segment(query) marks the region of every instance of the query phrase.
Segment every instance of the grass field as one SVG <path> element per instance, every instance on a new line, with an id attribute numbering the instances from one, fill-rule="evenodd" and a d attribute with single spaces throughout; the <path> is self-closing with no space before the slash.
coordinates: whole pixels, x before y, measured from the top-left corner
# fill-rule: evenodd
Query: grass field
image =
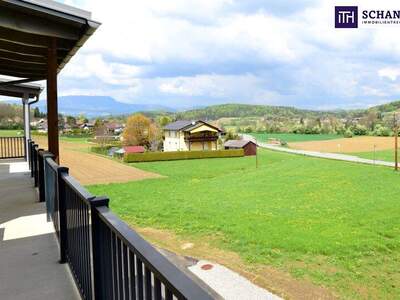
<path id="1" fill-rule="evenodd" d="M 341 135 L 333 134 L 301 134 L 279 133 L 251 133 L 251 135 L 255 137 L 258 141 L 265 142 L 266 142 L 268 138 L 275 138 L 288 142 L 297 142 L 312 141 L 329 140 L 341 138 L 343 137 Z"/>
<path id="2" fill-rule="evenodd" d="M 111 196 L 111 208 L 130 224 L 143 228 L 148 227 L 171 231 L 180 236 L 190 240 L 212 240 L 214 247 L 239 254 L 248 266 L 268 265 L 280 271 L 287 272 L 294 278 L 326 287 L 342 298 L 353 299 L 393 299 L 400 295 L 400 208 L 400 176 L 388 168 L 368 166 L 336 161 L 317 159 L 261 150 L 259 156 L 259 169 L 255 168 L 254 157 L 163 162 L 134 164 L 138 168 L 168 176 L 164 178 L 117 184 L 90 186 L 89 190 L 95 194 Z M 289 287 L 275 287 L 283 296 Z"/>
<path id="3" fill-rule="evenodd" d="M 22 130 L 0 130 L 0 137 L 13 137 L 22 136 L 24 135 L 24 131 Z"/>
<path id="4" fill-rule="evenodd" d="M 362 158 L 379 160 L 391 162 L 394 162 L 394 150 L 384 150 L 380 151 L 372 152 L 367 152 L 351 153 L 351 154 Z"/>

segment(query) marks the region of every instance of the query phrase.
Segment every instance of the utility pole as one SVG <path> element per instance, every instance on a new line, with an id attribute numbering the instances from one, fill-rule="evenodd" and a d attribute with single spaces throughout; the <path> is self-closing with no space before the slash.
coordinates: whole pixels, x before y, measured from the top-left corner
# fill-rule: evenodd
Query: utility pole
<path id="1" fill-rule="evenodd" d="M 396 113 L 394 113 L 394 128 L 395 144 L 394 148 L 395 147 L 394 151 L 395 155 L 395 171 L 398 171 L 398 134 L 399 136 L 398 128 L 398 124 L 396 116 Z"/>
<path id="2" fill-rule="evenodd" d="M 394 150 L 395 154 L 395 171 L 398 171 L 398 126 L 396 122 L 394 133 L 395 135 L 395 152 Z"/>

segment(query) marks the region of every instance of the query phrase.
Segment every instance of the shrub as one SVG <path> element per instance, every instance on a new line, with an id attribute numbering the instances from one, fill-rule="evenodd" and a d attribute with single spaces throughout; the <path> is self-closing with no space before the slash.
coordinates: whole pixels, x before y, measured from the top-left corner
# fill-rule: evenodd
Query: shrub
<path id="1" fill-rule="evenodd" d="M 353 132 L 349 129 L 347 129 L 344 133 L 344 137 L 347 138 L 352 138 L 353 136 Z"/>
<path id="2" fill-rule="evenodd" d="M 108 151 L 113 147 L 115 147 L 115 145 L 114 145 L 108 144 L 110 145 L 98 146 L 94 146 L 90 148 L 92 150 L 90 151 L 98 154 L 107 155 L 108 155 Z"/>
<path id="3" fill-rule="evenodd" d="M 136 153 L 124 154 L 124 162 L 145 162 L 158 161 L 179 160 L 192 159 L 213 158 L 236 157 L 240 157 L 244 156 L 244 149 L 231 150 L 201 151 L 188 151 L 166 152 L 154 152 Z"/>
<path id="4" fill-rule="evenodd" d="M 374 135 L 379 136 L 391 136 L 392 133 L 390 129 L 384 126 L 378 125 L 377 125 L 373 133 Z"/>
<path id="5" fill-rule="evenodd" d="M 353 126 L 352 130 L 353 134 L 358 136 L 365 135 L 366 135 L 368 130 L 367 129 L 365 126 L 357 124 L 358 125 Z"/>

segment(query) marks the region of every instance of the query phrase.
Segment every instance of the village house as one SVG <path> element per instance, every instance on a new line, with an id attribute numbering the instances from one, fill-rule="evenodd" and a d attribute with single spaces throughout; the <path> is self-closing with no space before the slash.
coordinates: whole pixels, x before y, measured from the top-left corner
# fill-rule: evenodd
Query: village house
<path id="1" fill-rule="evenodd" d="M 169 124 L 164 127 L 164 137 L 163 148 L 165 152 L 175 151 L 218 150 L 218 140 L 223 132 L 222 130 L 201 120 L 193 121 L 181 120 Z"/>
<path id="2" fill-rule="evenodd" d="M 107 130 L 110 134 L 118 135 L 121 134 L 124 128 L 124 126 L 125 125 L 114 122 L 110 122 L 112 123 L 106 123 L 105 126 Z"/>

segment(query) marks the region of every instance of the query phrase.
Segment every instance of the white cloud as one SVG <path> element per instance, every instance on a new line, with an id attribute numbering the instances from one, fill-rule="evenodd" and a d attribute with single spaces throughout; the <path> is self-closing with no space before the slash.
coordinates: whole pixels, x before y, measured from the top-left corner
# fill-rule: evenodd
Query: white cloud
<path id="1" fill-rule="evenodd" d="M 378 73 L 380 77 L 388 78 L 393 81 L 395 81 L 400 75 L 400 68 L 392 67 L 387 67 L 379 70 Z"/>
<path id="2" fill-rule="evenodd" d="M 62 93 L 105 94 L 125 102 L 168 101 L 181 104 L 185 101 L 192 104 L 200 98 L 211 103 L 236 101 L 267 104 L 296 105 L 311 107 L 352 106 L 355 100 L 367 103 L 384 96 L 389 98 L 398 96 L 399 88 L 381 79 L 387 78 L 395 82 L 400 75 L 400 68 L 385 65 L 385 61 L 397 61 L 400 57 L 400 40 L 395 38 L 400 27 L 345 30 L 334 29 L 333 10 L 335 5 L 348 4 L 346 0 L 305 1 L 295 10 L 285 15 L 278 14 L 270 8 L 268 1 L 259 9 L 248 11 L 235 10 L 243 0 L 118 0 L 117 6 L 108 1 L 90 0 L 70 0 L 66 2 L 93 11 L 93 18 L 102 22 L 101 26 L 62 73 L 65 89 Z M 375 0 L 359 0 L 354 3 L 364 7 L 377 7 Z M 398 2 L 393 0 L 381 0 L 378 5 L 383 7 Z M 294 5 L 288 1 L 286 5 Z"/>
<path id="3" fill-rule="evenodd" d="M 127 86 L 136 84 L 137 80 L 136 81 L 137 76 L 141 74 L 141 68 L 133 65 L 111 62 L 106 62 L 101 54 L 82 54 L 75 57 L 65 69 L 62 75 L 65 78 L 74 78 L 78 79 L 91 78 L 95 78 L 99 79 L 106 84 Z"/>

